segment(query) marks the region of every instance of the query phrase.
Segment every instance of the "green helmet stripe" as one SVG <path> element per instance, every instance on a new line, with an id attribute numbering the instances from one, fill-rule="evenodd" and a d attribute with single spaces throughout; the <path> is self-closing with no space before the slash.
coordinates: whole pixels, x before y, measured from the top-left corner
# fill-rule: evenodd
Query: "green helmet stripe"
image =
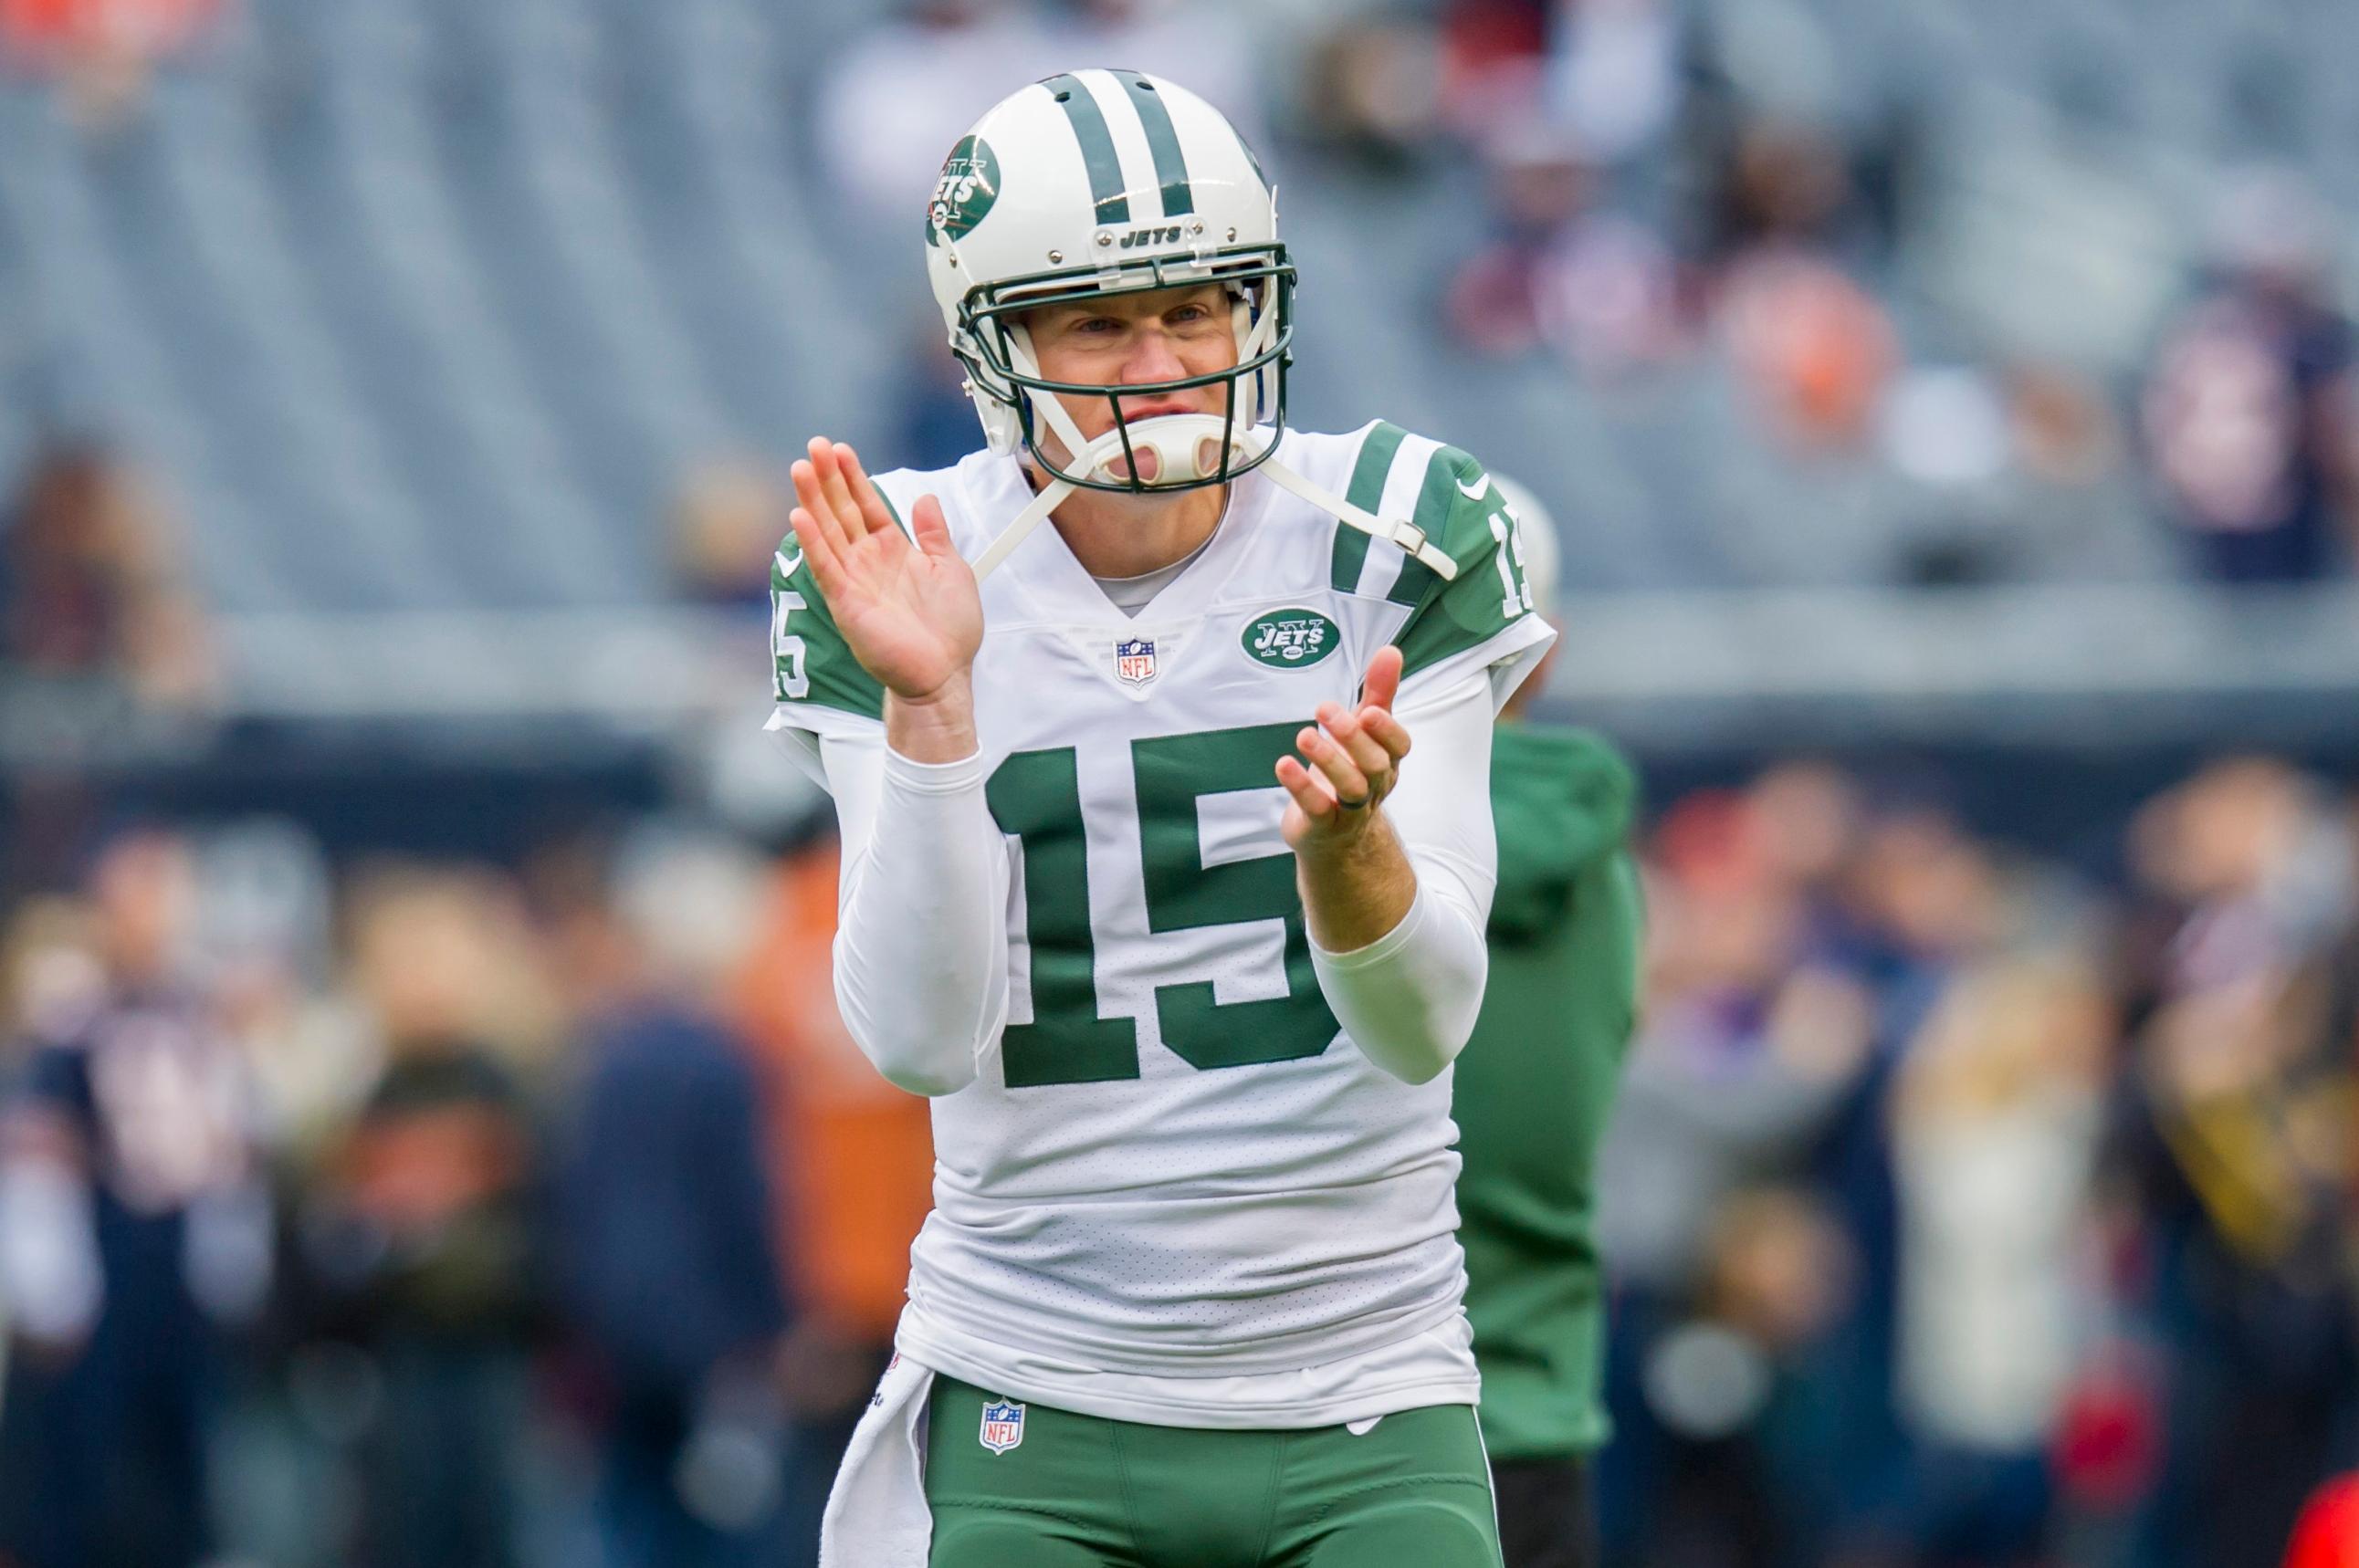
<path id="1" fill-rule="evenodd" d="M 1171 217 L 1193 212 L 1192 190 L 1183 152 L 1169 110 L 1159 92 L 1136 70 L 1116 70 L 1110 73 L 1125 87 L 1127 98 L 1140 116 L 1153 157 L 1157 177 L 1160 186 L 1163 216 Z"/>
<path id="2" fill-rule="evenodd" d="M 1249 141 L 1240 133 L 1234 133 L 1239 146 L 1255 175 L 1266 192 L 1269 189 L 1269 181 Z"/>
<path id="3" fill-rule="evenodd" d="M 1096 222 L 1103 223 L 1128 222 L 1129 207 L 1114 143 L 1096 101 L 1084 85 L 1071 73 L 1060 73 L 1041 81 L 1062 108 L 1082 150 L 1094 200 Z"/>

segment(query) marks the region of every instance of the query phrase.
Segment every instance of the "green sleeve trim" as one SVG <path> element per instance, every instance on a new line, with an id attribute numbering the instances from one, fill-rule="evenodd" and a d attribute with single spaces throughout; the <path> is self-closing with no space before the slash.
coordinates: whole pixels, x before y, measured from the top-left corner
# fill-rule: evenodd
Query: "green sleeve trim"
<path id="1" fill-rule="evenodd" d="M 1504 499 L 1479 463 L 1464 451 L 1445 446 L 1436 451 L 1428 467 L 1412 521 L 1458 565 L 1457 577 L 1447 582 L 1419 561 L 1407 560 L 1387 599 L 1411 607 L 1409 616 L 1394 640 L 1404 653 L 1404 678 L 1481 646 L 1532 611 L 1520 565 L 1501 535 L 1512 538 Z"/>
<path id="2" fill-rule="evenodd" d="M 773 559 L 771 578 L 771 634 L 775 700 L 788 712 L 799 707 L 822 707 L 881 721 L 885 697 L 880 684 L 856 661 L 841 633 L 796 541 L 790 537 Z"/>
<path id="3" fill-rule="evenodd" d="M 1368 430 L 1363 440 L 1344 499 L 1352 504 L 1373 514 L 1378 509 L 1394 460 L 1406 434 L 1400 427 L 1379 421 Z M 1338 520 L 1335 524 L 1331 582 L 1336 592 L 1355 593 L 1371 541 L 1368 535 Z"/>

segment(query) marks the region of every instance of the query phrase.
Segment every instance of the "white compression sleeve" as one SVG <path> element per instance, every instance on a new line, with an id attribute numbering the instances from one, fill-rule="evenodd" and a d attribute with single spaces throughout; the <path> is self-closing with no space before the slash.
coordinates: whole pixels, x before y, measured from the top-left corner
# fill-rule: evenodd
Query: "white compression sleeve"
<path id="1" fill-rule="evenodd" d="M 884 1076 L 899 1087 L 928 1097 L 952 1093 L 974 1080 L 978 1060 L 998 1039 L 1007 1007 L 1006 906 L 1010 867 L 1006 840 L 988 813 L 982 756 L 945 764 L 918 763 L 889 750 L 880 732 L 873 736 L 824 738 L 820 750 L 842 840 L 839 928 L 833 949 L 836 999 L 848 1032 Z"/>
<path id="2" fill-rule="evenodd" d="M 1442 689 L 1406 697 L 1396 711 L 1414 743 L 1384 808 L 1414 868 L 1418 888 L 1409 911 L 1391 931 L 1364 947 L 1338 955 L 1311 945 L 1314 971 L 1332 1011 L 1361 1051 L 1383 1070 L 1414 1085 L 1434 1077 L 1454 1058 L 1473 1031 L 1487 976 L 1486 923 L 1496 878 L 1496 849 L 1488 792 L 1494 704 L 1487 671 L 1477 669 Z"/>

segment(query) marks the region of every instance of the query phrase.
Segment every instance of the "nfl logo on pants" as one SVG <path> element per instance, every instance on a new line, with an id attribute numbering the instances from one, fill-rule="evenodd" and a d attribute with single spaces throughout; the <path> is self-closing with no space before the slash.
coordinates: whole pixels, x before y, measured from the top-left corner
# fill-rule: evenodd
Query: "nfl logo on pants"
<path id="1" fill-rule="evenodd" d="M 1117 678 L 1127 684 L 1141 686 L 1153 680 L 1158 673 L 1156 643 L 1146 639 L 1119 640 L 1114 646 Z"/>
<path id="2" fill-rule="evenodd" d="M 981 1444 L 995 1454 L 1004 1454 L 1019 1445 L 1022 1440 L 1026 1409 L 1022 1403 L 1009 1401 L 987 1402 L 982 1411 L 980 1434 Z"/>

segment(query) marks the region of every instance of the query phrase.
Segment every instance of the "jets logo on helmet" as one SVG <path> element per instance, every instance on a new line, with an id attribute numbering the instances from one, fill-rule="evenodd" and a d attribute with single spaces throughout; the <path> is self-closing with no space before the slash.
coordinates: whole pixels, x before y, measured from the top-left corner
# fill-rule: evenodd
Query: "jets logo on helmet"
<path id="1" fill-rule="evenodd" d="M 928 244 L 938 244 L 943 235 L 955 240 L 967 234 L 988 214 L 997 193 L 1000 168 L 989 144 L 971 135 L 962 139 L 953 148 L 940 173 L 929 207 Z"/>

